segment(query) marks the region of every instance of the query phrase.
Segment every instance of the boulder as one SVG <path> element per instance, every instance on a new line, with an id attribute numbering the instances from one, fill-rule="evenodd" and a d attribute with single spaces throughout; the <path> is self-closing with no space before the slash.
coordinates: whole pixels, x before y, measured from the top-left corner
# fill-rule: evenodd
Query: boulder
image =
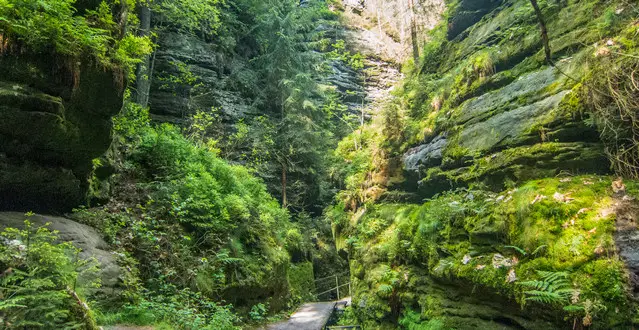
<path id="1" fill-rule="evenodd" d="M 91 258 L 95 258 L 99 264 L 99 276 L 101 280 L 101 287 L 99 293 L 112 296 L 118 292 L 118 287 L 122 270 L 117 262 L 117 256 L 113 253 L 109 251 L 109 247 L 102 237 L 94 228 L 65 218 L 45 215 L 37 215 L 27 216 L 18 212 L 0 212 L 0 230 L 10 227 L 13 228 L 23 228 L 25 219 L 30 221 L 34 227 L 41 227 L 48 224 L 48 228 L 53 231 L 57 231 L 59 240 L 65 242 L 70 242 L 76 247 L 81 249 L 80 258 L 87 260 Z"/>

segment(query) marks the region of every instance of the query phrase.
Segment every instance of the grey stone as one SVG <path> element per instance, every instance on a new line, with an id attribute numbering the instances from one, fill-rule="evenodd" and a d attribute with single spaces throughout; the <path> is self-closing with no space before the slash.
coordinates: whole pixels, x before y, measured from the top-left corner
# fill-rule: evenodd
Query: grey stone
<path id="1" fill-rule="evenodd" d="M 443 153 L 448 141 L 444 135 L 440 135 L 427 144 L 423 144 L 411 149 L 406 152 L 404 156 L 404 169 L 407 171 L 418 171 L 424 167 L 436 166 L 440 165 L 443 157 Z"/>
<path id="2" fill-rule="evenodd" d="M 94 228 L 65 218 L 45 215 L 33 215 L 28 217 L 21 213 L 17 212 L 0 212 L 0 230 L 10 227 L 15 228 L 23 228 L 25 219 L 31 222 L 34 227 L 41 227 L 49 224 L 47 228 L 53 231 L 57 231 L 59 240 L 65 242 L 70 242 L 75 246 L 81 250 L 80 257 L 86 260 L 94 258 L 98 261 L 100 270 L 99 275 L 101 282 L 101 287 L 100 292 L 107 294 L 112 294 L 116 292 L 122 270 L 118 265 L 116 255 L 109 251 L 109 247 L 102 237 Z"/>

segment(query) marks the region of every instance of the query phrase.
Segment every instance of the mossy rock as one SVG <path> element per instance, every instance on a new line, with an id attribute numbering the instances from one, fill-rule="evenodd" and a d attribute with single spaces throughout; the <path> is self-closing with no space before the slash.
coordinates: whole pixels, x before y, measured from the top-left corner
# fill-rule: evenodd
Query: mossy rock
<path id="1" fill-rule="evenodd" d="M 450 17 L 448 21 L 448 32 L 447 36 L 449 40 L 452 40 L 465 30 L 481 20 L 485 15 L 501 4 L 501 0 L 460 0 L 450 14 Z"/>
<path id="2" fill-rule="evenodd" d="M 27 52 L 18 56 L 6 54 L 0 57 L 0 161 L 3 170 L 0 176 L 0 210 L 60 212 L 70 210 L 83 202 L 89 187 L 88 179 L 93 168 L 92 160 L 102 155 L 111 144 L 111 117 L 119 111 L 122 105 L 122 81 L 118 78 L 118 73 L 96 66 L 85 58 L 71 67 L 69 60 L 49 54 L 31 54 Z"/>

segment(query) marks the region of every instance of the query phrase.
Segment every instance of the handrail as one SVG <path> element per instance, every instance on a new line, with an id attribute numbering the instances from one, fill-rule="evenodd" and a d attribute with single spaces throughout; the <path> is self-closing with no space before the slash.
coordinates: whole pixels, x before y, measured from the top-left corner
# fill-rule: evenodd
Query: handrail
<path id="1" fill-rule="evenodd" d="M 317 294 L 317 296 L 319 296 L 326 293 L 336 290 L 341 287 L 348 285 L 352 284 L 351 283 L 350 281 L 348 282 L 343 284 L 336 287 L 332 288 L 328 290 Z"/>

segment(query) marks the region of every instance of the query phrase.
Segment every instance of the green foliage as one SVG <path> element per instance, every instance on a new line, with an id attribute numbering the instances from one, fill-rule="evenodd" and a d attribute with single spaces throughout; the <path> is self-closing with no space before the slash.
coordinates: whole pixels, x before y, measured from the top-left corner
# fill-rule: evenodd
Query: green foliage
<path id="1" fill-rule="evenodd" d="M 179 1 L 163 0 L 152 2 L 151 6 L 153 11 L 161 15 L 163 19 L 172 24 L 176 25 L 180 30 L 188 32 L 195 33 L 205 36 L 214 36 L 222 23 L 220 17 L 221 13 L 220 10 L 225 4 L 225 0 L 183 0 Z"/>
<path id="2" fill-rule="evenodd" d="M 555 304 L 566 305 L 574 295 L 575 291 L 570 280 L 569 273 L 563 272 L 537 271 L 539 278 L 538 280 L 534 280 L 519 282 L 519 284 L 527 289 L 524 293 L 527 301 L 533 301 L 551 305 Z"/>
<path id="3" fill-rule="evenodd" d="M 292 264 L 290 265 L 287 273 L 288 275 L 288 281 L 291 288 L 291 293 L 293 297 L 293 302 L 297 303 L 301 303 L 314 300 L 316 291 L 314 278 L 313 265 L 311 262 L 302 262 L 304 263 Z"/>
<path id="4" fill-rule="evenodd" d="M 98 227 L 110 242 L 121 249 L 123 266 L 131 271 L 126 274 L 126 290 L 123 294 L 124 307 L 105 306 L 104 323 L 130 322 L 140 324 L 167 324 L 185 329 L 225 329 L 237 323 L 227 304 L 240 300 L 239 308 L 247 308 L 259 302 L 262 292 L 275 292 L 271 303 L 277 311 L 286 306 L 292 288 L 286 281 L 290 255 L 281 247 L 287 244 L 300 245 L 300 237 L 286 234 L 295 232 L 289 221 L 289 215 L 268 193 L 264 184 L 244 167 L 230 164 L 219 158 L 217 150 L 212 150 L 206 133 L 216 121 L 213 114 L 195 113 L 188 128 L 181 130 L 169 124 L 154 126 L 149 123 L 148 110 L 127 102 L 123 111 L 115 120 L 116 142 L 115 164 L 118 174 L 114 179 L 115 194 L 107 206 L 77 211 L 75 216 L 81 221 Z M 234 295 L 227 292 L 251 288 L 252 295 Z M 219 314 L 219 321 L 211 322 L 211 317 Z"/>
<path id="5" fill-rule="evenodd" d="M 352 54 L 349 50 L 346 50 L 345 44 L 344 40 L 340 39 L 331 45 L 332 51 L 327 54 L 327 57 L 330 59 L 340 60 L 348 64 L 352 68 L 356 70 L 360 70 L 364 68 L 364 57 L 359 53 Z"/>
<path id="6" fill-rule="evenodd" d="M 393 315 L 389 308 L 398 296 L 404 304 L 415 304 L 418 300 L 425 320 L 406 318 L 405 327 L 442 324 L 447 327 L 456 321 L 426 298 L 440 293 L 441 288 L 429 282 L 431 278 L 460 283 L 490 290 L 503 297 L 504 301 L 520 300 L 534 303 L 525 304 L 524 308 L 531 311 L 541 304 L 557 313 L 602 327 L 628 321 L 619 315 L 630 315 L 633 308 L 623 275 L 624 264 L 611 254 L 607 257 L 606 251 L 613 251 L 614 218 L 601 215 L 611 204 L 610 178 L 583 176 L 569 178 L 536 180 L 498 194 L 477 189 L 461 190 L 440 194 L 422 205 L 400 204 L 367 205 L 366 213 L 346 212 L 350 218 L 339 220 L 340 228 L 339 235 L 345 237 L 351 258 L 351 271 L 354 278 L 354 305 L 366 300 L 366 307 L 355 309 L 362 320 L 374 319 L 382 323 Z M 562 202 L 562 196 L 570 196 L 569 202 Z M 620 313 L 611 313 L 617 307 Z"/>
<path id="7" fill-rule="evenodd" d="M 408 330 L 442 330 L 446 328 L 441 320 L 434 319 L 425 321 L 421 319 L 421 314 L 412 310 L 407 310 L 399 321 L 399 324 Z"/>
<path id="8" fill-rule="evenodd" d="M 236 330 L 241 328 L 234 325 L 238 320 L 237 316 L 231 311 L 231 306 L 220 306 L 201 295 L 187 290 L 180 290 L 173 292 L 166 292 L 166 294 L 150 295 L 133 304 L 127 304 L 118 312 L 97 315 L 101 324 L 110 325 L 120 324 L 168 326 L 170 329 L 193 330 L 203 329 L 208 330 Z"/>
<path id="9" fill-rule="evenodd" d="M 263 320 L 265 317 L 268 311 L 268 303 L 267 305 L 260 303 L 251 307 L 251 311 L 249 312 L 249 316 L 252 320 L 257 321 Z"/>
<path id="10" fill-rule="evenodd" d="M 76 0 L 60 0 L 50 1 L 28 0 L 5 0 L 0 6 L 0 35 L 12 42 L 16 42 L 20 45 L 26 45 L 30 51 L 46 53 L 52 51 L 63 56 L 79 57 L 85 54 L 91 55 L 101 64 L 105 66 L 118 66 L 131 73 L 133 68 L 140 61 L 141 57 L 151 52 L 151 44 L 148 38 L 138 37 L 131 33 L 121 35 L 122 25 L 133 25 L 135 21 L 135 15 L 129 13 L 130 21 L 116 22 L 114 15 L 116 3 L 104 0 L 95 10 L 88 10 L 82 15 L 78 15 L 75 5 Z M 125 12 L 134 7 L 135 3 L 124 2 L 120 5 Z"/>
<path id="11" fill-rule="evenodd" d="M 92 286 L 100 285 L 95 275 L 97 269 L 95 261 L 84 261 L 79 258 L 80 251 L 69 243 L 57 243 L 57 233 L 50 231 L 47 227 L 34 228 L 30 222 L 26 219 L 24 229 L 7 228 L 0 235 L 0 270 L 2 270 L 0 278 L 0 321 L 3 325 L 3 329 L 32 329 L 36 328 L 53 329 L 96 329 L 93 317 L 85 302 L 79 299 L 78 294 Z"/>

